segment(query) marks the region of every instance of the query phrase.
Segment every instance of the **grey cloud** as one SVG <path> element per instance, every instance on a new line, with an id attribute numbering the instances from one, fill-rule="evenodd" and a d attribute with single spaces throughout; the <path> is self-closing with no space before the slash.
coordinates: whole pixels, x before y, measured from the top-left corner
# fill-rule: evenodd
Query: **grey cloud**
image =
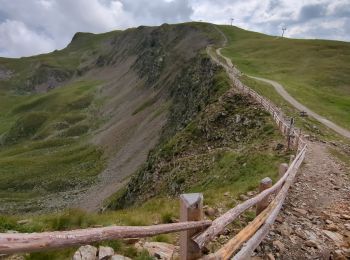
<path id="1" fill-rule="evenodd" d="M 290 0 L 151 0 L 23 0 L 0 0 L 0 56 L 18 57 L 24 55 L 30 55 L 62 48 L 70 41 L 76 31 L 102 32 L 141 25 L 158 25 L 165 22 L 174 23 L 192 20 L 200 20 L 222 24 L 228 24 L 231 17 L 235 18 L 234 25 L 247 29 L 275 35 L 280 35 L 282 25 L 287 27 L 287 37 L 300 37 L 325 38 L 343 40 L 350 40 L 349 24 L 350 14 L 350 0 L 308 0 L 307 2 Z"/>
<path id="2" fill-rule="evenodd" d="M 186 21 L 190 20 L 190 17 L 193 12 L 188 0 L 166 1 L 154 1 L 134 0 L 136 1 L 121 0 L 126 12 L 132 13 L 136 20 L 143 20 L 147 23 L 180 22 Z"/>
<path id="3" fill-rule="evenodd" d="M 154 1 L 142 0 L 129 1 L 123 0 L 27 0 L 13 0 L 9 1 L 5 0 L 0 0 L 0 38 L 0 49 L 2 49 L 0 55 L 16 57 L 23 55 L 31 55 L 50 50 L 63 48 L 71 39 L 75 32 L 80 31 L 92 32 L 96 33 L 125 28 L 142 24 L 151 25 L 157 25 L 165 22 L 172 23 L 188 21 L 193 11 L 190 6 L 188 0 L 152 0 Z M 27 46 L 32 46 L 32 53 L 27 47 L 25 48 L 19 44 L 12 45 L 16 38 L 13 34 L 22 29 L 24 40 Z M 43 42 L 37 45 L 36 41 Z M 46 46 L 41 49 L 37 46 Z M 20 48 L 16 52 L 15 48 Z M 47 47 L 51 45 L 51 49 Z"/>
<path id="4" fill-rule="evenodd" d="M 299 22 L 315 18 L 323 17 L 326 15 L 327 7 L 325 4 L 315 4 L 311 5 L 306 5 L 301 8 L 299 15 Z"/>

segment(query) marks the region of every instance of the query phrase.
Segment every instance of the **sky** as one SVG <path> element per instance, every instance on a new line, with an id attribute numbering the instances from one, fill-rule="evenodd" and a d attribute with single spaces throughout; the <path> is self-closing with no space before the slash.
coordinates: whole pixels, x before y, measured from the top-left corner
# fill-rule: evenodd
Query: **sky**
<path id="1" fill-rule="evenodd" d="M 64 48 L 71 40 L 75 32 L 89 32 L 98 33 L 142 25 L 159 25 L 165 23 L 174 23 L 190 21 L 202 21 L 220 24 L 230 24 L 230 18 L 234 18 L 233 24 L 242 28 L 273 35 L 280 35 L 282 27 L 286 27 L 286 37 L 299 38 L 317 38 L 350 41 L 350 0 L 0 0 L 0 57 L 16 57 L 29 56 Z"/>

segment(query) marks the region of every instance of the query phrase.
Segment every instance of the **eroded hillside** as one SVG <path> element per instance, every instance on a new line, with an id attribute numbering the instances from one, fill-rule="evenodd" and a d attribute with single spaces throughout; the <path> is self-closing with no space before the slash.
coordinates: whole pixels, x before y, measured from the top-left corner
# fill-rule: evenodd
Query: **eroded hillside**
<path id="1" fill-rule="evenodd" d="M 70 44 L 63 50 L 32 57 L 17 59 L 1 59 L 1 120 L 0 131 L 1 137 L 0 166 L 2 213 L 17 211 L 44 211 L 66 207 L 77 206 L 90 210 L 96 210 L 104 199 L 117 190 L 119 184 L 130 176 L 146 160 L 148 151 L 156 145 L 160 137 L 167 138 L 186 125 L 193 115 L 206 106 L 220 89 L 213 89 L 213 75 L 220 69 L 211 63 L 204 53 L 204 48 L 211 43 L 215 43 L 217 36 L 210 25 L 194 24 L 166 25 L 158 27 L 142 27 L 98 35 L 83 33 L 76 34 Z M 95 194 L 101 194 L 97 199 Z"/>

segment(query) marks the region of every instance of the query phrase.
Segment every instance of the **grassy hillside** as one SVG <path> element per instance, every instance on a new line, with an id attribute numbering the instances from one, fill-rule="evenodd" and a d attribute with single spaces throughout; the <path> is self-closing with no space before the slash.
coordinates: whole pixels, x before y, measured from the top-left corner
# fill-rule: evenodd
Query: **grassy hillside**
<path id="1" fill-rule="evenodd" d="M 198 108 L 207 104 L 213 91 L 200 92 L 200 87 L 204 88 L 210 84 L 214 71 L 209 59 L 203 54 L 206 45 L 220 39 L 212 25 L 191 23 L 177 25 L 165 25 L 158 27 L 141 27 L 101 34 L 77 33 L 65 49 L 42 55 L 18 59 L 0 58 L 0 213 L 49 211 L 64 208 L 75 200 L 89 195 L 96 196 L 86 189 L 96 184 L 98 174 L 107 172 L 107 176 L 103 175 L 107 183 L 115 185 L 132 174 L 146 160 L 148 152 L 162 135 L 164 139 L 176 132 L 177 128 L 184 127 L 189 119 L 198 112 Z M 177 78 L 186 78 L 183 82 L 197 99 L 190 104 L 181 108 L 189 108 L 185 111 L 181 111 L 171 101 L 178 90 Z M 161 132 L 169 109 L 172 126 Z M 196 62 L 191 75 L 183 77 L 186 71 L 182 68 Z M 109 172 L 117 174 L 112 177 Z"/>
<path id="2" fill-rule="evenodd" d="M 3 92 L 0 98 L 0 134 L 1 138 L 0 155 L 0 191 L 1 213 L 16 211 L 33 211 L 42 210 L 44 195 L 54 194 L 58 192 L 64 192 L 78 187 L 82 188 L 90 184 L 102 169 L 104 164 L 102 154 L 99 148 L 88 143 L 87 139 L 90 132 L 97 128 L 101 122 L 94 118 L 99 112 L 101 100 L 96 93 L 100 82 L 79 81 L 47 93 L 28 96 L 18 96 Z"/>
<path id="3" fill-rule="evenodd" d="M 344 127 L 350 129 L 350 43 L 344 42 L 321 40 L 305 40 L 281 38 L 248 31 L 236 27 L 226 26 L 218 27 L 223 31 L 228 38 L 229 42 L 227 47 L 222 52 L 225 56 L 230 57 L 242 72 L 251 75 L 260 76 L 275 80 L 283 84 L 289 93 L 299 101 L 307 106 L 311 109 Z"/>
<path id="4" fill-rule="evenodd" d="M 110 201 L 110 209 L 122 206 L 128 206 L 124 209 L 110 210 L 100 214 L 88 214 L 78 210 L 68 210 L 63 212 L 38 216 L 32 215 L 12 216 L 0 215 L 0 233 L 9 230 L 17 230 L 21 232 L 29 232 L 51 230 L 65 230 L 90 227 L 97 225 L 150 225 L 156 223 L 170 223 L 179 218 L 179 207 L 178 194 L 184 192 L 204 192 L 204 204 L 219 210 L 217 214 L 221 214 L 240 202 L 238 196 L 256 189 L 260 180 L 267 176 L 276 179 L 279 164 L 288 160 L 288 155 L 285 151 L 276 149 L 277 143 L 284 143 L 284 139 L 280 135 L 269 114 L 264 111 L 255 101 L 230 90 L 227 76 L 220 69 L 214 77 L 214 87 L 217 91 L 217 96 L 203 109 L 182 129 L 177 131 L 175 135 L 154 149 L 150 155 L 147 162 L 134 177 L 126 189 L 119 192 Z M 76 248 L 26 255 L 28 259 L 69 259 Z M 100 243 L 111 246 L 119 253 L 138 259 L 148 259 L 136 252 L 135 248 L 123 241 L 117 241 Z M 228 232 L 233 232 L 250 221 L 255 216 L 254 209 L 242 215 L 239 220 L 229 227 Z M 148 240 L 172 243 L 178 243 L 178 236 L 174 234 L 154 236 Z"/>
<path id="5" fill-rule="evenodd" d="M 288 160 L 289 153 L 276 148 L 285 141 L 267 113 L 253 100 L 232 91 L 228 78 L 223 69 L 212 63 L 205 51 L 206 45 L 218 43 L 221 37 L 212 25 L 201 23 L 190 23 L 177 25 L 163 25 L 159 27 L 142 27 L 100 35 L 86 34 L 77 34 L 66 49 L 48 54 L 21 59 L 0 59 L 0 71 L 12 71 L 11 78 L 0 80 L 0 232 L 11 230 L 26 232 L 53 230 L 64 230 L 102 225 L 146 225 L 172 222 L 179 218 L 178 194 L 185 192 L 203 192 L 206 205 L 216 208 L 220 214 L 237 204 L 239 195 L 257 188 L 260 180 L 267 176 L 276 179 L 278 165 Z M 100 214 L 89 214 L 72 208 L 58 213 L 76 198 L 90 202 L 106 190 L 133 174 L 130 183 L 105 202 L 110 209 Z M 64 250 L 26 255 L 26 259 L 69 259 L 75 248 Z M 113 246 L 117 252 L 138 259 L 149 259 L 122 241 L 103 243 Z M 153 236 L 150 240 L 177 243 L 178 235 Z M 249 210 L 235 225 L 250 221 L 255 213 Z M 91 187 L 98 189 L 89 193 Z"/>

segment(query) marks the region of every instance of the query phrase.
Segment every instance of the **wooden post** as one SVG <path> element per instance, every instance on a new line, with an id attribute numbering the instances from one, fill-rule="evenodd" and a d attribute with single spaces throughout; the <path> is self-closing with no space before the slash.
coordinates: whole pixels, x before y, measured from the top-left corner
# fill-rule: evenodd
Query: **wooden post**
<path id="1" fill-rule="evenodd" d="M 257 202 L 256 209 L 256 215 L 259 215 L 264 209 L 268 207 L 269 203 L 269 196 L 266 196 L 265 198 L 258 203 Z M 267 178 L 262 179 L 260 183 L 259 192 L 261 192 L 271 187 L 272 187 L 272 181 L 269 177 L 265 177 Z"/>
<path id="2" fill-rule="evenodd" d="M 203 219 L 203 195 L 200 193 L 193 193 L 189 194 L 184 194 L 180 195 L 180 221 L 199 221 Z M 202 229 L 191 229 L 193 230 L 184 231 L 180 233 L 180 260 L 190 260 L 199 258 L 202 255 L 199 246 L 191 238 Z"/>
<path id="3" fill-rule="evenodd" d="M 282 165 L 281 163 L 279 167 L 278 178 L 280 179 L 282 178 L 288 169 L 288 164 L 286 163 L 282 163 Z"/>
<path id="4" fill-rule="evenodd" d="M 294 119 L 293 116 L 290 120 L 290 123 L 287 129 L 288 129 L 287 132 L 287 139 L 288 137 L 287 141 L 288 139 L 287 149 L 289 150 L 291 147 L 292 131 L 292 130 L 294 126 Z"/>
<path id="5" fill-rule="evenodd" d="M 295 158 L 295 155 L 291 155 L 290 158 L 289 166 L 290 165 L 291 165 Z"/>

